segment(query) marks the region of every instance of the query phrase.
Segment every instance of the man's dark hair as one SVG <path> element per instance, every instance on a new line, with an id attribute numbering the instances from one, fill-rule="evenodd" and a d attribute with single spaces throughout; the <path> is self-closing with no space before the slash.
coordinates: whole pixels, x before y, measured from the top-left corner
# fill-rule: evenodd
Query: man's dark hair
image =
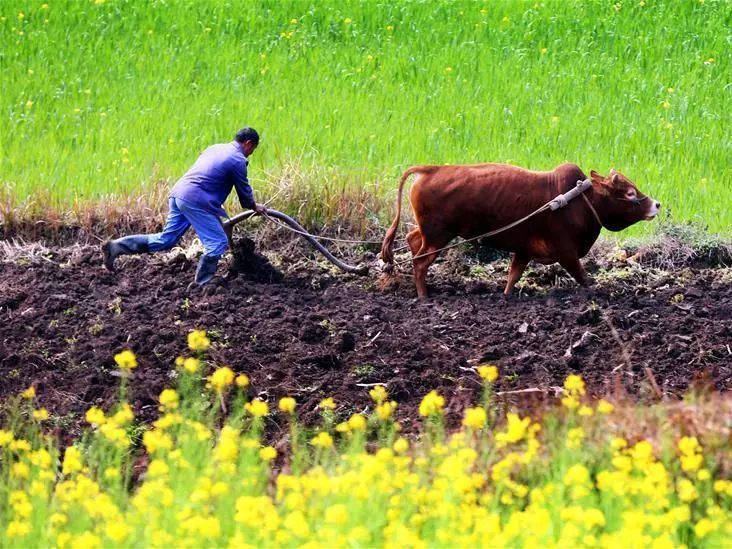
<path id="1" fill-rule="evenodd" d="M 238 143 L 243 143 L 247 141 L 253 141 L 257 146 L 259 143 L 259 135 L 255 129 L 248 127 L 240 129 L 236 134 L 235 139 Z"/>

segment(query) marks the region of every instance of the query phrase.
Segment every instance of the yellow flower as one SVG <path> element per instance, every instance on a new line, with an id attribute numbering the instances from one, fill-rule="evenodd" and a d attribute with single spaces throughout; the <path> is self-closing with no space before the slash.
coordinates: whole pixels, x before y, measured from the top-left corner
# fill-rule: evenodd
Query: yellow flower
<path id="1" fill-rule="evenodd" d="M 131 422 L 134 418 L 134 413 L 129 403 L 125 402 L 115 414 L 107 420 L 114 423 L 118 426 L 123 426 Z"/>
<path id="2" fill-rule="evenodd" d="M 0 447 L 2 447 L 13 442 L 14 440 L 14 436 L 12 432 L 4 430 L 0 430 Z"/>
<path id="3" fill-rule="evenodd" d="M 369 394 L 376 404 L 380 404 L 385 401 L 388 395 L 385 387 L 381 385 L 378 385 L 369 391 Z"/>
<path id="4" fill-rule="evenodd" d="M 319 403 L 319 407 L 322 409 L 334 410 L 336 408 L 336 404 L 333 398 L 332 397 L 328 397 L 324 399 Z"/>
<path id="5" fill-rule="evenodd" d="M 95 406 L 90 407 L 85 414 L 85 418 L 88 423 L 98 425 L 98 426 L 103 424 L 106 422 L 106 418 L 104 412 L 99 408 Z"/>
<path id="6" fill-rule="evenodd" d="M 483 408 L 479 407 L 469 408 L 465 410 L 465 415 L 462 424 L 467 427 L 474 429 L 482 429 L 485 425 L 487 421 L 487 416 L 486 412 Z"/>
<path id="7" fill-rule="evenodd" d="M 35 388 L 34 386 L 30 386 L 25 390 L 21 393 L 21 397 L 28 400 L 35 398 L 36 394 Z"/>
<path id="8" fill-rule="evenodd" d="M 143 435 L 143 443 L 148 453 L 152 454 L 161 449 L 166 450 L 171 450 L 173 446 L 173 442 L 170 436 L 163 432 L 156 430 L 149 431 L 146 431 Z"/>
<path id="9" fill-rule="evenodd" d="M 438 394 L 436 390 L 431 390 L 422 400 L 419 407 L 419 414 L 424 417 L 435 415 L 441 413 L 444 407 L 444 398 Z"/>
<path id="10" fill-rule="evenodd" d="M 716 529 L 715 525 L 709 518 L 703 518 L 698 521 L 694 527 L 694 531 L 696 536 L 701 539 L 705 537 L 708 534 Z"/>
<path id="11" fill-rule="evenodd" d="M 478 366 L 477 370 L 480 377 L 484 380 L 488 382 L 492 382 L 496 381 L 499 375 L 498 368 L 494 365 L 484 365 L 486 364 Z"/>
<path id="12" fill-rule="evenodd" d="M 702 450 L 702 448 L 695 437 L 689 437 L 685 436 L 680 439 L 678 443 L 678 447 L 681 453 L 685 455 L 692 455 L 696 453 L 700 453 Z"/>
<path id="13" fill-rule="evenodd" d="M 690 502 L 696 500 L 698 497 L 698 493 L 694 485 L 689 479 L 683 478 L 678 481 L 677 486 L 677 492 L 681 500 L 685 502 Z"/>
<path id="14" fill-rule="evenodd" d="M 80 471 L 82 468 L 82 458 L 81 454 L 77 448 L 73 446 L 68 446 L 65 451 L 62 467 L 62 472 L 65 476 L 71 473 Z"/>
<path id="15" fill-rule="evenodd" d="M 119 366 L 119 368 L 125 371 L 129 371 L 137 367 L 137 362 L 135 354 L 129 349 L 123 351 L 119 353 L 114 356 L 115 363 Z"/>
<path id="16" fill-rule="evenodd" d="M 350 430 L 353 431 L 365 430 L 367 425 L 366 419 L 363 415 L 359 414 L 353 414 L 349 419 L 347 423 Z"/>
<path id="17" fill-rule="evenodd" d="M 229 386 L 234 382 L 234 372 L 227 366 L 218 369 L 208 377 L 209 382 L 216 392 L 220 394 Z"/>
<path id="18" fill-rule="evenodd" d="M 176 360 L 176 364 L 183 367 L 183 369 L 192 374 L 197 372 L 200 367 L 200 362 L 197 358 L 193 357 L 189 357 L 184 359 L 182 357 L 178 357 L 181 359 L 180 361 Z"/>
<path id="19" fill-rule="evenodd" d="M 296 402 L 294 398 L 290 397 L 283 397 L 279 402 L 278 406 L 279 410 L 285 413 L 292 414 L 294 413 L 296 406 Z"/>
<path id="20" fill-rule="evenodd" d="M 179 398 L 178 394 L 175 390 L 171 389 L 164 389 L 161 393 L 159 397 L 160 402 L 162 410 L 173 410 L 177 408 L 179 404 Z"/>
<path id="21" fill-rule="evenodd" d="M 604 399 L 600 399 L 597 404 L 596 411 L 601 414 L 611 414 L 614 410 L 614 405 L 606 400 Z"/>
<path id="22" fill-rule="evenodd" d="M 504 446 L 508 443 L 516 443 L 523 439 L 526 435 L 531 421 L 529 417 L 523 418 L 514 413 L 507 413 L 507 423 L 505 432 L 500 432 L 496 434 L 496 440 L 498 444 Z"/>
<path id="23" fill-rule="evenodd" d="M 700 469 L 697 473 L 697 479 L 701 481 L 705 481 L 710 479 L 711 478 L 711 474 L 709 470 L 707 469 Z"/>
<path id="24" fill-rule="evenodd" d="M 259 454 L 260 458 L 264 461 L 271 461 L 277 457 L 277 450 L 271 446 L 267 446 L 259 450 Z"/>
<path id="25" fill-rule="evenodd" d="M 584 381 L 581 376 L 577 375 L 571 374 L 566 379 L 564 383 L 564 387 L 570 395 L 585 395 L 585 385 Z"/>
<path id="26" fill-rule="evenodd" d="M 32 414 L 34 419 L 38 420 L 39 421 L 44 421 L 49 419 L 49 414 L 48 410 L 44 408 L 39 408 L 41 409 L 34 410 Z"/>
<path id="27" fill-rule="evenodd" d="M 595 413 L 591 407 L 584 405 L 583 405 L 579 407 L 578 414 L 580 416 L 591 416 Z"/>
<path id="28" fill-rule="evenodd" d="M 25 108 L 27 109 L 31 109 L 35 102 L 29 99 L 28 99 L 25 104 Z"/>
<path id="29" fill-rule="evenodd" d="M 25 521 L 14 520 L 9 522 L 6 531 L 7 538 L 23 537 L 28 534 L 31 530 L 31 526 L 29 522 Z"/>
<path id="30" fill-rule="evenodd" d="M 16 477 L 24 479 L 28 479 L 30 475 L 30 468 L 27 463 L 23 462 L 18 462 L 13 464 L 11 469 L 12 471 L 12 475 Z"/>
<path id="31" fill-rule="evenodd" d="M 333 440 L 330 434 L 323 431 L 311 439 L 311 444 L 316 447 L 323 448 L 329 448 L 333 446 Z"/>
<path id="32" fill-rule="evenodd" d="M 396 453 L 402 453 L 406 452 L 409 448 L 409 444 L 407 440 L 400 436 L 393 444 L 393 448 Z"/>
<path id="33" fill-rule="evenodd" d="M 671 107 L 671 103 L 669 101 L 665 101 L 662 103 L 662 107 L 665 109 L 669 109 Z"/>
<path id="34" fill-rule="evenodd" d="M 375 412 L 378 418 L 382 421 L 387 421 L 392 415 L 398 404 L 394 401 L 388 401 L 380 404 L 376 407 Z"/>
<path id="35" fill-rule="evenodd" d="M 352 23 L 352 19 L 350 18 L 345 18 L 343 22 L 344 22 L 344 24 L 348 25 Z"/>
<path id="36" fill-rule="evenodd" d="M 563 406 L 571 410 L 577 409 L 580 405 L 579 401 L 576 397 L 569 395 L 571 396 L 566 396 L 561 399 L 562 406 Z"/>
<path id="37" fill-rule="evenodd" d="M 243 388 L 249 386 L 250 382 L 249 378 L 248 376 L 244 374 L 239 374 L 235 379 L 235 383 L 238 387 Z"/>
<path id="38" fill-rule="evenodd" d="M 188 334 L 187 339 L 189 348 L 195 352 L 202 352 L 208 350 L 210 345 L 210 341 L 207 336 L 205 330 L 194 330 Z"/>
<path id="39" fill-rule="evenodd" d="M 125 540 L 128 536 L 130 532 L 129 528 L 124 521 L 120 520 L 115 520 L 108 522 L 105 531 L 106 536 L 113 541 L 119 543 Z"/>
<path id="40" fill-rule="evenodd" d="M 259 399 L 255 399 L 250 402 L 246 403 L 245 406 L 246 411 L 250 413 L 253 417 L 263 417 L 267 415 L 269 411 L 267 403 Z"/>

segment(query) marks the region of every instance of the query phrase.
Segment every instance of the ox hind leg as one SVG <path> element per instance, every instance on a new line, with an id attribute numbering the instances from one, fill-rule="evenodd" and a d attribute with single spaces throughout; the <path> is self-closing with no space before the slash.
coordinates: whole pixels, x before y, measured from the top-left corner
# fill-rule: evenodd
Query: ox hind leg
<path id="1" fill-rule="evenodd" d="M 560 258 L 559 263 L 580 285 L 585 287 L 589 286 L 589 280 L 585 270 L 576 254 L 568 254 Z"/>
<path id="2" fill-rule="evenodd" d="M 529 261 L 529 257 L 525 255 L 517 253 L 514 253 L 511 260 L 508 278 L 506 286 L 504 290 L 504 295 L 510 295 L 515 285 L 521 277 L 527 266 Z"/>
<path id="3" fill-rule="evenodd" d="M 429 267 L 437 258 L 440 252 L 438 251 L 448 243 L 450 239 L 442 240 L 434 242 L 429 242 L 422 233 L 422 244 L 417 253 L 413 258 L 413 264 L 417 294 L 420 299 L 426 299 L 428 296 L 426 281 L 427 272 Z"/>
<path id="4" fill-rule="evenodd" d="M 421 232 L 419 228 L 415 228 L 406 235 L 406 239 L 411 251 L 413 256 L 418 255 L 419 251 L 422 246 L 423 241 Z"/>

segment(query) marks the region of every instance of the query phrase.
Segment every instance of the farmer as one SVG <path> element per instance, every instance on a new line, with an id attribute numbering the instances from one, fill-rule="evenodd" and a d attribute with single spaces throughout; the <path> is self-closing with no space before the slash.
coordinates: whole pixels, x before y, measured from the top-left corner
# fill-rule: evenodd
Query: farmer
<path id="1" fill-rule="evenodd" d="M 255 130 L 247 127 L 238 131 L 233 142 L 213 145 L 205 150 L 190 169 L 175 185 L 169 195 L 169 213 L 162 232 L 148 235 L 133 235 L 105 242 L 102 247 L 104 264 L 108 270 L 115 271 L 114 260 L 121 255 L 160 251 L 172 248 L 192 225 L 204 247 L 204 252 L 199 261 L 194 280 L 199 286 L 208 283 L 215 275 L 219 260 L 227 249 L 228 241 L 220 217 L 228 217 L 222 206 L 234 186 L 242 208 L 254 210 L 260 214 L 266 211 L 265 206 L 255 202 L 252 189 L 248 182 L 247 173 L 248 158 L 258 146 L 259 136 Z"/>

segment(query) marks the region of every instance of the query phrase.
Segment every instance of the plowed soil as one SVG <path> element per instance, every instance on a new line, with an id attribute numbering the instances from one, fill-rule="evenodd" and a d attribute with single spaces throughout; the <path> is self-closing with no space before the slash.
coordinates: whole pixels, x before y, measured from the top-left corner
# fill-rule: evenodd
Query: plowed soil
<path id="1" fill-rule="evenodd" d="M 190 288 L 197 260 L 180 252 L 121 258 L 117 274 L 104 271 L 97 247 L 53 248 L 45 253 L 8 255 L 0 260 L 0 400 L 35 383 L 39 401 L 73 429 L 89 405 L 111 405 L 119 383 L 112 356 L 124 348 L 132 348 L 140 363 L 131 380 L 129 397 L 137 413 L 145 420 L 157 414 L 157 394 L 170 384 L 174 358 L 186 353 L 186 334 L 193 329 L 206 328 L 212 340 L 208 367 L 227 365 L 250 376 L 252 392 L 274 405 L 280 396 L 295 396 L 306 420 L 314 420 L 319 400 L 331 395 L 337 402 L 339 417 L 369 408 L 368 386 L 382 382 L 399 405 L 398 415 L 407 431 L 418 426 L 417 403 L 432 388 L 445 395 L 449 419 L 454 422 L 465 405 L 476 400 L 482 387 L 473 368 L 484 362 L 497 364 L 501 373 L 496 389 L 508 406 L 531 407 L 551 397 L 569 373 L 581 373 L 593 394 L 637 399 L 680 398 L 695 380 L 722 391 L 732 386 L 732 275 L 729 269 L 685 269 L 671 273 L 625 263 L 609 268 L 590 267 L 597 284 L 590 290 L 578 288 L 558 267 L 537 267 L 527 273 L 516 296 L 504 298 L 505 259 L 488 264 L 455 252 L 433 268 L 430 277 L 432 298 L 423 302 L 417 301 L 409 277 L 383 291 L 376 275 L 364 278 L 340 273 L 298 247 L 258 256 L 244 245 L 240 256 L 219 268 L 222 276 L 205 289 Z"/>

